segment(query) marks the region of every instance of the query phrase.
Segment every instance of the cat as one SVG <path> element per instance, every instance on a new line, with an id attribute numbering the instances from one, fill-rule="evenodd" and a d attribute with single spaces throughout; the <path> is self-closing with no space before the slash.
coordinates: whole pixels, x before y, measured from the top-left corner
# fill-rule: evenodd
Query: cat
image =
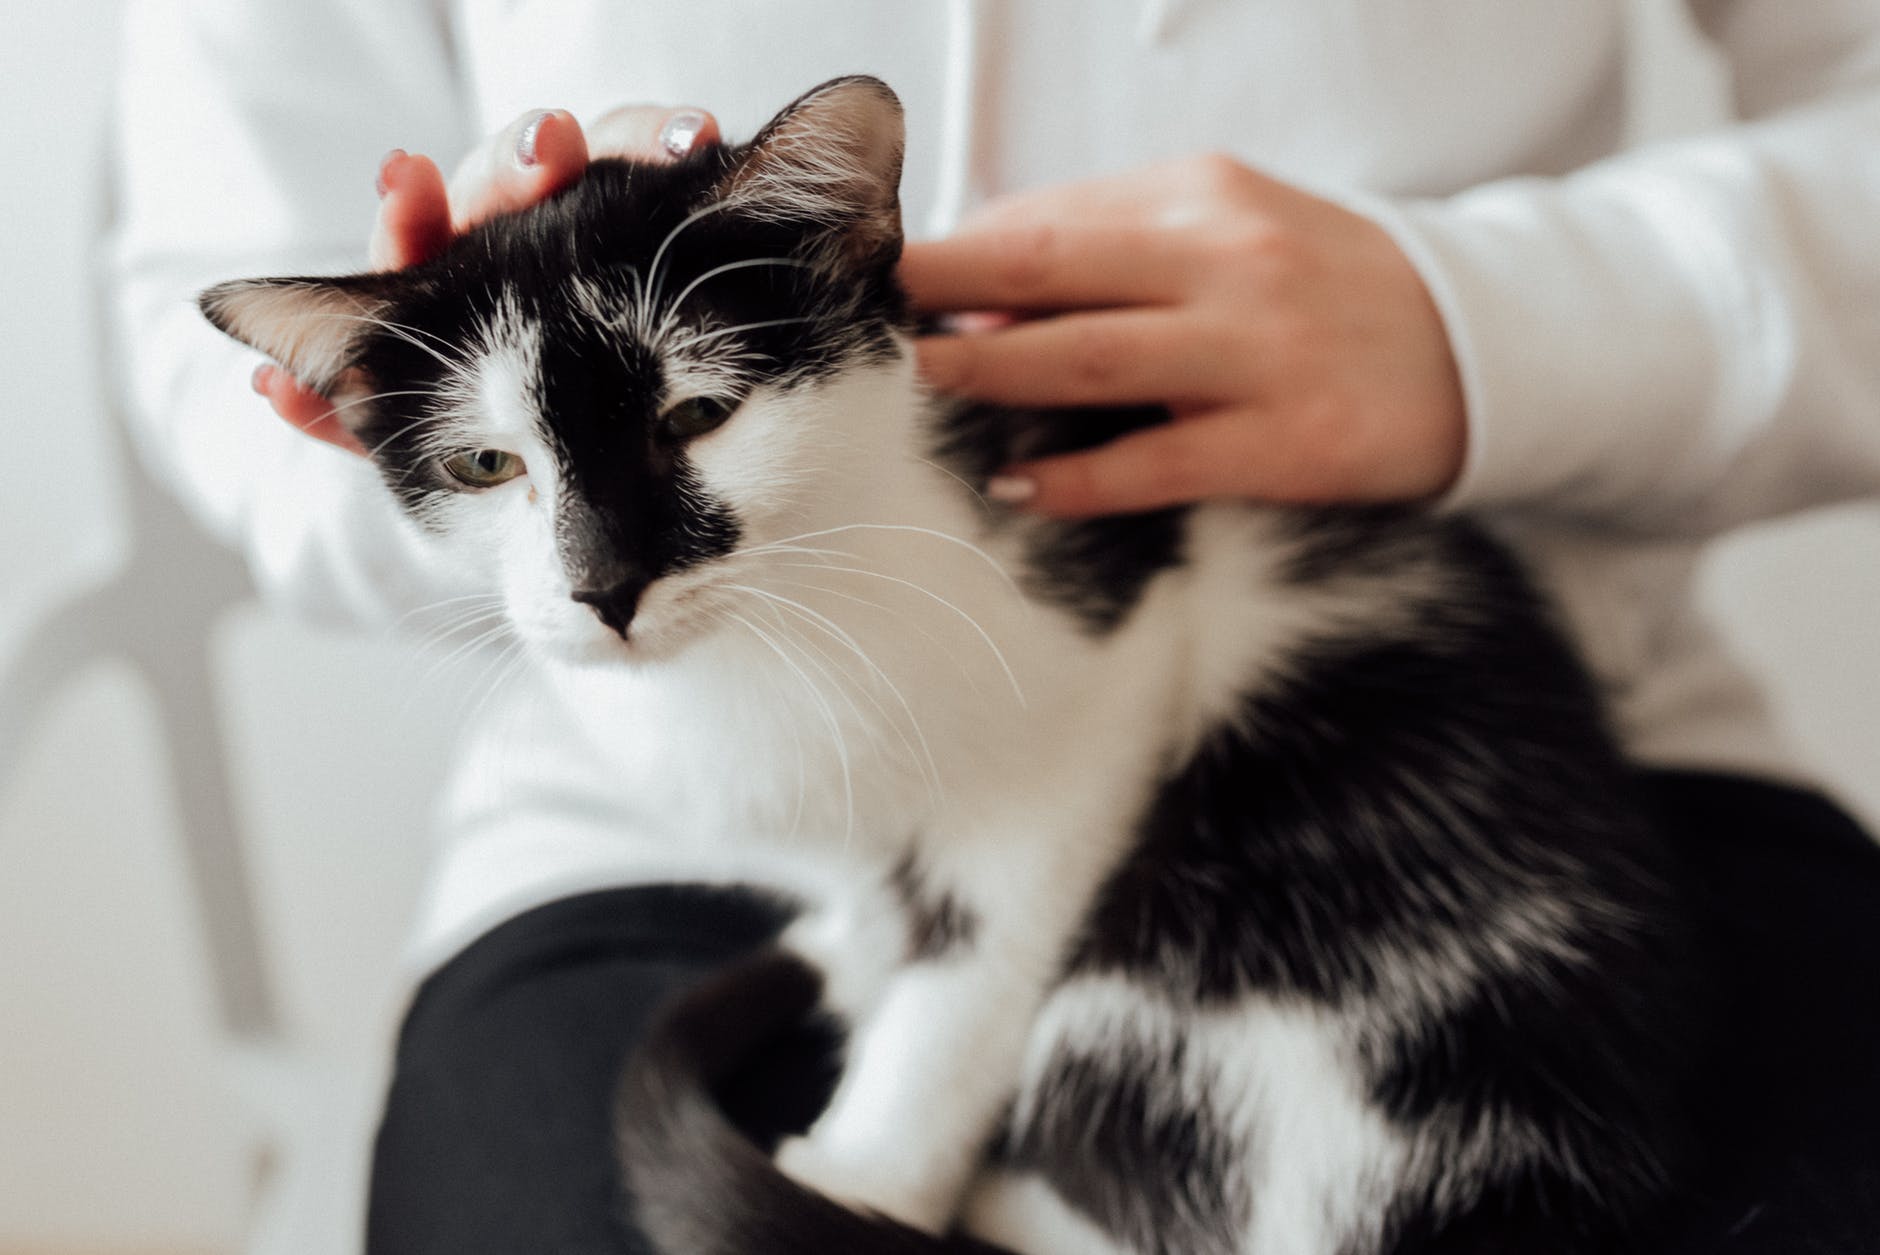
<path id="1" fill-rule="evenodd" d="M 1685 1073 L 1702 1022 L 1679 872 L 1639 809 L 1594 684 L 1515 560 L 1471 521 L 1410 508 L 1284 509 L 1224 501 L 1088 521 L 1049 521 L 985 501 L 987 478 L 1010 461 L 1085 447 L 1166 418 L 1159 410 L 1015 411 L 926 395 L 912 371 L 910 308 L 896 280 L 903 114 L 886 84 L 854 76 L 814 88 L 742 145 L 711 145 L 674 164 L 601 159 L 556 199 L 473 229 L 436 260 L 396 273 L 229 281 L 201 295 L 206 316 L 328 394 L 410 515 L 488 570 L 522 639 L 576 688 L 603 673 L 631 696 L 639 730 L 614 752 L 638 823 L 668 839 L 787 853 L 828 880 L 779 944 L 682 1001 L 622 1080 L 621 1167 L 647 1233 L 668 1255 L 839 1250 L 1341 1255 L 1489 1250 L 1592 1253 L 1642 1245 L 1690 1162 Z M 710 1098 L 725 1070 L 819 1007 L 846 1028 L 841 1082 L 815 1126 L 769 1155 L 741 1139 Z"/>

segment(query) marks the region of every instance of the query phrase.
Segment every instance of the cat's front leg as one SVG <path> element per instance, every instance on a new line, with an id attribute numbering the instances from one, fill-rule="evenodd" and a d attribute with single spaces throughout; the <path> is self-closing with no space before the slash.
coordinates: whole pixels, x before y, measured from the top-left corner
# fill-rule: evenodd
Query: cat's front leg
<path id="1" fill-rule="evenodd" d="M 959 887 L 913 909 L 909 960 L 894 972 L 865 1016 L 853 1026 L 843 1077 L 827 1110 L 805 1137 L 787 1142 L 778 1154 L 779 1167 L 798 1181 L 834 1198 L 935 1233 L 947 1227 L 1017 1086 L 1037 1012 L 1054 975 L 1083 893 L 1048 856 L 1049 842 L 1032 837 L 1031 858 L 1013 860 L 1012 845 L 974 870 L 970 882 L 938 877 Z"/>
<path id="2" fill-rule="evenodd" d="M 990 956 L 913 963 L 892 978 L 872 1014 L 854 1028 L 843 1079 L 830 1105 L 807 1136 L 786 1142 L 778 1154 L 779 1167 L 799 1182 L 853 1206 L 878 1211 L 918 1228 L 937 1233 L 949 1224 L 996 1123 L 1016 1087 L 1024 1050 L 1042 993 L 1033 981 L 1017 982 Z"/>

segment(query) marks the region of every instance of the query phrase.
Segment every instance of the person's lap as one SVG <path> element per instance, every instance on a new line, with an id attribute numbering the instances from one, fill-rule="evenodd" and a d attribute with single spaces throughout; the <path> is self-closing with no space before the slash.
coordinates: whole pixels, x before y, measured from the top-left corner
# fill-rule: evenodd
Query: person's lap
<path id="1" fill-rule="evenodd" d="M 621 1062 L 660 1002 L 718 964 L 775 936 L 789 912 L 752 892 L 649 885 L 596 893 L 543 906 L 492 931 L 426 981 L 407 1015 L 374 1160 L 367 1244 L 369 1255 L 474 1255 L 542 1250 L 564 1255 L 619 1255 L 648 1249 L 629 1227 L 611 1152 L 612 1093 Z M 1880 1246 L 1880 850 L 1842 813 L 1814 796 L 1714 775 L 1655 773 L 1644 781 L 1663 824 L 1697 868 L 1729 980 L 1721 1067 L 1704 1099 L 1719 1169 L 1676 1252 L 1865 1252 Z M 806 1126 L 829 1091 L 828 1045 L 807 1032 L 726 1097 L 741 1122 L 761 1138 Z"/>

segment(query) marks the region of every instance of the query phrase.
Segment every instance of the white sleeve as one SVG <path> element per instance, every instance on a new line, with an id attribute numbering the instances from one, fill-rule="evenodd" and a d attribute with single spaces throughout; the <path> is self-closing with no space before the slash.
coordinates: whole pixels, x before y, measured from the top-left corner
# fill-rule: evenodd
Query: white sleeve
<path id="1" fill-rule="evenodd" d="M 250 391 L 249 377 L 262 358 L 215 332 L 194 308 L 195 292 L 228 277 L 363 269 L 377 162 L 395 144 L 448 157 L 465 147 L 460 101 L 441 13 L 428 5 L 362 0 L 142 0 L 126 6 L 115 142 L 118 225 L 109 256 L 115 350 L 121 357 L 134 438 L 146 460 L 212 531 L 243 550 L 262 589 L 321 619 L 374 623 L 465 589 L 468 578 L 443 566 L 430 540 L 400 514 L 369 464 L 296 433 Z"/>
<path id="2" fill-rule="evenodd" d="M 1444 313 L 1464 376 L 1471 440 L 1462 478 L 1445 503 L 1459 507 L 1526 507 L 1642 533 L 1705 535 L 1781 513 L 1880 492 L 1880 0 L 1691 0 L 1699 23 L 1731 59 L 1740 123 L 1712 133 L 1637 149 L 1560 179 L 1517 179 L 1488 184 L 1448 199 L 1390 206 L 1382 216 L 1424 276 Z"/>

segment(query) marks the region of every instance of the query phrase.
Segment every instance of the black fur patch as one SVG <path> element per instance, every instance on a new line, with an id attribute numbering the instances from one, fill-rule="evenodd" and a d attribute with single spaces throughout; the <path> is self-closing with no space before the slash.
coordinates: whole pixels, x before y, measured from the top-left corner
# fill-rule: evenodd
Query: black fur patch
<path id="1" fill-rule="evenodd" d="M 1228 1174 L 1242 1175 L 1244 1148 L 1229 1144 L 1208 1112 L 1177 1105 L 1172 1096 L 1185 1061 L 1179 1041 L 1168 1055 L 1155 1055 L 1132 1046 L 1106 1056 L 1066 1051 L 1045 1067 L 1050 1082 L 1036 1097 L 1037 1117 L 1028 1125 L 1011 1129 L 994 1156 L 1004 1168 L 1041 1174 L 1060 1197 L 1130 1249 L 1152 1255 L 1233 1255 L 1249 1218 L 1227 1193 Z"/>
<path id="2" fill-rule="evenodd" d="M 1612 748 L 1590 680 L 1510 563 L 1488 564 L 1488 543 L 1456 523 L 1423 528 L 1424 557 L 1452 563 L 1467 548 L 1475 586 L 1416 609 L 1411 631 L 1330 637 L 1297 653 L 1286 676 L 1249 699 L 1235 726 L 1218 731 L 1159 791 L 1141 822 L 1141 845 L 1107 885 L 1071 966 L 1189 974 L 1188 994 L 1206 1001 L 1263 988 L 1331 1001 L 1375 989 L 1374 945 L 1471 932 L 1479 914 L 1513 891 L 1556 891 L 1576 902 L 1637 901 L 1653 882 L 1640 871 L 1641 834 L 1624 800 L 1627 774 Z"/>
<path id="3" fill-rule="evenodd" d="M 971 947 L 977 936 L 979 921 L 978 916 L 949 892 L 932 893 L 911 854 L 897 864 L 890 876 L 890 886 L 900 901 L 908 920 L 909 956 L 912 961 L 929 961 L 944 957 L 960 947 Z"/>
<path id="4" fill-rule="evenodd" d="M 1409 1131 L 1455 1130 L 1457 1155 L 1484 1122 L 1498 1120 L 1509 1144 L 1541 1145 L 1541 1152 L 1509 1155 L 1497 1189 L 1525 1188 L 1619 1213 L 1654 1191 L 1680 1152 L 1675 1087 L 1694 1014 L 1672 973 L 1680 972 L 1683 909 L 1631 795 L 1630 778 L 1605 729 L 1593 685 L 1513 565 L 1476 532 L 1458 523 L 1393 522 L 1367 543 L 1368 519 L 1319 520 L 1319 543 L 1292 572 L 1302 582 L 1409 556 L 1468 573 L 1454 598 L 1416 608 L 1411 629 L 1327 639 L 1295 656 L 1286 679 L 1250 698 L 1236 726 L 1219 731 L 1161 788 L 1142 820 L 1140 845 L 1106 884 L 1068 964 L 1069 972 L 1118 970 L 1199 1003 L 1223 1003 L 1258 991 L 1346 1006 L 1399 993 L 1383 985 L 1409 954 L 1433 964 L 1459 946 L 1485 971 L 1471 998 L 1432 1022 L 1379 1027 L 1365 1053 L 1378 1103 Z M 1511 959 L 1481 940 L 1486 922 L 1535 902 L 1564 904 L 1568 957 Z"/>
<path id="5" fill-rule="evenodd" d="M 1069 522 L 1006 516 L 1003 525 L 1024 527 L 1026 560 L 1021 582 L 1028 593 L 1071 614 L 1090 634 L 1102 636 L 1121 626 L 1140 599 L 1151 577 L 1181 562 L 1188 508 Z M 1011 462 L 1084 450 L 1168 419 L 1160 408 L 1020 410 L 971 403 L 951 408 L 937 419 L 934 456 L 981 492 L 994 473 Z"/>

